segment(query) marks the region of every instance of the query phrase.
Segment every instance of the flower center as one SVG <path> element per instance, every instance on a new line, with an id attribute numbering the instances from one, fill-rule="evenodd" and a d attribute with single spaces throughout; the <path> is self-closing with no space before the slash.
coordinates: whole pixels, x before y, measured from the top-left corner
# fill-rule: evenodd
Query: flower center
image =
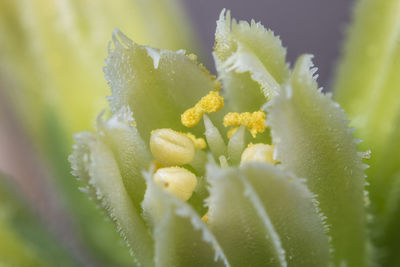
<path id="1" fill-rule="evenodd" d="M 208 146 L 210 150 L 219 161 L 222 168 L 228 167 L 231 159 L 229 153 L 235 153 L 239 155 L 240 164 L 244 164 L 248 162 L 268 162 L 275 165 L 277 162 L 274 158 L 274 146 L 262 143 L 254 144 L 250 143 L 247 148 L 243 149 L 245 144 L 244 130 L 238 131 L 241 127 L 247 129 L 254 139 L 258 133 L 263 133 L 267 127 L 266 124 L 266 116 L 263 111 L 247 112 L 242 113 L 230 112 L 224 116 L 223 123 L 224 127 L 231 127 L 227 133 L 229 142 L 227 150 L 222 137 L 218 130 L 205 115 L 219 111 L 224 107 L 224 98 L 219 94 L 219 90 L 211 91 L 199 100 L 193 107 L 186 110 L 181 116 L 181 123 L 187 127 L 195 127 L 201 120 L 204 116 L 206 130 L 205 134 L 207 141 L 203 138 L 199 138 L 190 133 L 184 133 L 175 131 L 171 129 L 159 129 L 152 131 L 150 141 L 150 149 L 155 160 L 155 171 L 153 175 L 153 180 L 167 191 L 173 194 L 184 201 L 189 200 L 197 184 L 197 179 L 195 173 L 188 166 L 196 160 L 196 151 L 204 149 Z"/>

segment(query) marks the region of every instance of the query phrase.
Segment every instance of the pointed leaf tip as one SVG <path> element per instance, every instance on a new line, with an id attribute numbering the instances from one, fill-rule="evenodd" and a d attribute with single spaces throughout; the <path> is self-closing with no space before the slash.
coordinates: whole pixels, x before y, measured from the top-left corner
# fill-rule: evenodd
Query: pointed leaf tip
<path id="1" fill-rule="evenodd" d="M 288 66 L 285 60 L 287 51 L 283 48 L 279 37 L 275 36 L 272 31 L 265 29 L 260 23 L 240 21 L 238 22 L 230 17 L 230 12 L 223 10 L 217 23 L 216 37 L 216 41 L 214 49 L 214 57 L 219 75 L 222 81 L 232 109 L 235 111 L 253 111 L 257 110 L 269 99 L 276 95 L 279 90 L 280 85 L 287 79 L 289 72 Z"/>
<path id="2" fill-rule="evenodd" d="M 215 83 L 209 72 L 192 57 L 186 55 L 183 50 L 176 51 L 162 50 L 138 45 L 133 42 L 120 31 L 116 31 L 113 35 L 113 46 L 110 50 L 104 69 L 105 75 L 112 92 L 109 98 L 112 111 L 115 112 L 125 105 L 129 106 L 135 118 L 141 136 L 147 143 L 151 131 L 160 128 L 169 128 L 184 131 L 185 127 L 181 124 L 179 119 L 181 114 L 196 103 L 203 96 L 214 89 Z M 194 127 L 193 134 L 201 134 L 201 127 Z"/>

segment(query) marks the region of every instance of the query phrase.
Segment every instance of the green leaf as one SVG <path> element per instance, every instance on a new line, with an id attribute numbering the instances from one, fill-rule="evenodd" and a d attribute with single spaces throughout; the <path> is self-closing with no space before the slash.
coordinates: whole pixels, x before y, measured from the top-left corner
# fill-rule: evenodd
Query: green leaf
<path id="1" fill-rule="evenodd" d="M 400 234 L 398 227 L 400 220 L 400 170 L 399 166 L 400 152 L 400 115 L 390 137 L 388 137 L 384 146 L 379 150 L 374 152 L 381 152 L 373 156 L 369 162 L 371 166 L 369 173 L 370 177 L 374 179 L 371 183 L 371 195 L 373 203 L 373 210 L 375 213 L 373 228 L 375 237 L 374 243 L 380 251 L 380 263 L 384 266 L 396 266 L 400 264 L 400 256 L 398 252 L 400 248 Z"/>
<path id="2" fill-rule="evenodd" d="M 400 173 L 397 173 L 397 177 L 394 177 L 395 182 L 392 187 L 387 198 L 387 208 L 385 214 L 375 223 L 380 225 L 381 229 L 375 229 L 379 235 L 375 243 L 381 250 L 380 252 L 386 257 L 381 258 L 381 262 L 382 266 L 398 266 L 400 263 L 400 256 L 398 252 L 400 248 L 399 240 L 400 240 L 399 222 L 400 220 Z"/>
<path id="3" fill-rule="evenodd" d="M 269 216 L 264 209 L 258 197 L 250 192 L 245 186 L 240 177 L 240 174 L 237 169 L 230 168 L 222 169 L 209 164 L 207 170 L 207 178 L 210 185 L 210 196 L 207 200 L 207 204 L 209 208 L 208 215 L 208 225 L 210 229 L 214 234 L 221 245 L 228 259 L 232 266 L 286 266 L 285 252 L 282 247 L 280 239 L 273 225 Z"/>
<path id="4" fill-rule="evenodd" d="M 172 195 L 164 191 L 152 181 L 151 173 L 146 173 L 147 181 L 147 189 L 144 202 L 143 203 L 144 215 L 150 225 L 152 225 L 155 245 L 155 265 L 161 267 L 209 266 L 230 266 L 220 246 L 214 236 L 207 227 L 196 212 L 186 203 Z"/>
<path id="5" fill-rule="evenodd" d="M 175 52 L 150 48 L 137 45 L 116 29 L 113 35 L 113 48 L 109 49 L 109 55 L 106 61 L 107 65 L 104 69 L 106 77 L 113 93 L 109 98 L 112 111 L 115 112 L 125 105 L 129 106 L 135 118 L 139 132 L 145 141 L 149 140 L 151 131 L 160 128 L 169 128 L 182 131 L 188 130 L 180 122 L 181 115 L 186 109 L 190 108 L 205 95 L 217 85 L 204 67 L 198 64 L 193 56 L 188 57 L 183 50 Z M 197 126 L 193 128 L 194 133 L 202 134 L 201 127 Z"/>
<path id="6" fill-rule="evenodd" d="M 243 112 L 259 110 L 266 100 L 274 96 L 278 93 L 280 85 L 286 80 L 289 74 L 288 67 L 285 60 L 286 56 L 286 51 L 282 46 L 280 39 L 274 35 L 272 31 L 265 29 L 260 23 L 250 22 L 231 20 L 229 11 L 225 14 L 225 10 L 223 10 L 217 23 L 216 37 L 216 41 L 214 49 L 214 56 L 217 70 L 226 90 L 226 95 L 229 100 L 229 104 L 233 111 Z"/>
<path id="7" fill-rule="evenodd" d="M 338 265 L 345 264 L 349 266 L 366 266 L 366 220 L 364 196 L 365 175 L 361 157 L 357 152 L 356 141 L 352 134 L 352 130 L 348 128 L 348 122 L 344 113 L 336 103 L 331 100 L 330 95 L 325 95 L 317 88 L 317 84 L 313 76 L 316 70 L 312 68 L 311 56 L 303 55 L 296 62 L 290 82 L 286 84 L 279 95 L 272 100 L 269 107 L 267 120 L 271 128 L 271 132 L 278 156 L 284 168 L 293 172 L 299 177 L 306 177 L 309 189 L 316 195 L 323 213 L 327 218 L 327 224 L 331 226 L 329 234 L 332 238 L 332 243 L 334 250 L 334 263 Z"/>
<path id="8" fill-rule="evenodd" d="M 400 0 L 377 1 L 363 0 L 356 5 L 354 23 L 349 30 L 343 58 L 339 67 L 334 87 L 335 96 L 351 119 L 357 131 L 357 135 L 365 141 L 365 148 L 379 150 L 396 124 L 397 116 L 400 112 L 400 93 L 398 89 L 400 82 L 398 71 L 400 67 L 400 19 L 398 15 L 400 11 Z"/>
<path id="9" fill-rule="evenodd" d="M 398 182 L 400 148 L 398 139 L 400 135 L 400 77 L 399 73 L 400 65 L 400 0 L 379 1 L 365 0 L 360 0 L 355 7 L 354 21 L 348 31 L 343 53 L 335 79 L 334 87 L 335 97 L 349 115 L 353 125 L 357 129 L 355 133 L 357 137 L 363 139 L 362 148 L 371 150 L 370 169 L 367 173 L 370 184 L 371 210 L 375 213 L 374 228 L 375 244 L 382 252 L 379 258 L 382 266 L 396 266 L 400 264 L 398 240 L 392 226 L 398 225 L 400 221 L 393 221 L 396 217 L 390 216 L 393 200 L 389 197 L 393 189 Z"/>
<path id="10" fill-rule="evenodd" d="M 314 195 L 310 192 L 305 184 L 305 180 L 297 178 L 293 174 L 289 173 L 269 164 L 252 163 L 246 164 L 241 168 L 241 172 L 246 189 L 250 193 L 258 197 L 263 207 L 268 214 L 277 233 L 280 236 L 283 248 L 286 252 L 286 258 L 289 266 L 302 266 L 306 267 L 317 266 L 329 266 L 330 258 L 330 248 L 328 235 L 326 235 L 327 227 L 324 223 L 325 217 L 320 213 L 317 202 Z"/>
<path id="11" fill-rule="evenodd" d="M 83 132 L 75 135 L 76 143 L 73 154 L 70 156 L 70 160 L 74 175 L 87 183 L 87 189 L 89 194 L 100 203 L 103 208 L 107 211 L 109 216 L 114 220 L 117 226 L 130 248 L 132 253 L 139 264 L 145 266 L 152 266 L 153 258 L 153 242 L 147 227 L 140 214 L 141 212 L 134 204 L 132 200 L 138 197 L 131 197 L 125 187 L 126 179 L 131 178 L 138 180 L 139 177 L 125 176 L 125 181 L 122 175 L 129 175 L 135 173 L 135 167 L 128 171 L 124 165 L 125 161 L 119 161 L 113 152 L 121 148 L 122 143 L 104 143 L 102 133 L 96 134 L 87 132 Z M 108 127 L 118 127 L 123 128 L 127 131 L 131 130 L 131 137 L 136 134 L 130 127 L 113 117 L 106 123 Z M 122 139 L 119 141 L 131 141 L 125 144 L 128 149 L 134 150 L 135 143 L 128 139 Z M 133 167 L 136 162 L 131 162 Z M 125 167 L 120 169 L 120 165 Z"/>

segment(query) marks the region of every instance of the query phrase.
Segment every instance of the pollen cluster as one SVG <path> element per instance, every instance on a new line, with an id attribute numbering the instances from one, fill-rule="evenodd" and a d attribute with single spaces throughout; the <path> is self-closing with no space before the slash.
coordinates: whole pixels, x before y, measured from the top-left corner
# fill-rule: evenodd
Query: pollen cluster
<path id="1" fill-rule="evenodd" d="M 257 133 L 261 133 L 265 131 L 266 127 L 265 122 L 266 118 L 265 117 L 265 113 L 262 111 L 257 111 L 252 113 L 248 112 L 241 113 L 233 112 L 227 113 L 224 118 L 223 123 L 225 127 L 234 126 L 228 132 L 229 139 L 236 131 L 240 126 L 245 126 L 249 130 L 253 137 L 256 137 Z"/>
<path id="2" fill-rule="evenodd" d="M 209 113 L 213 113 L 223 108 L 224 104 L 224 97 L 220 96 L 218 91 L 210 91 L 206 96 L 202 97 L 198 103 L 194 107 L 187 110 L 181 115 L 181 121 L 184 126 L 188 127 L 192 127 L 198 124 L 204 114 Z"/>
<path id="3" fill-rule="evenodd" d="M 189 133 L 181 133 L 183 134 L 191 139 L 193 143 L 195 148 L 199 150 L 205 149 L 207 147 L 206 140 L 205 142 L 204 138 L 196 138 L 193 134 Z"/>

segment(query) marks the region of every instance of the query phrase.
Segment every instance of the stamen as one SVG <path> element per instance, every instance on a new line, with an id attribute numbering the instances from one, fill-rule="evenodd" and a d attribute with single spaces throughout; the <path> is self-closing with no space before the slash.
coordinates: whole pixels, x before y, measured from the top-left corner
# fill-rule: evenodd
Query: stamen
<path id="1" fill-rule="evenodd" d="M 249 162 L 268 162 L 272 164 L 276 164 L 278 162 L 273 158 L 274 150 L 274 146 L 272 145 L 268 145 L 260 143 L 258 144 L 252 144 L 247 147 L 243 152 L 241 158 L 241 164 L 243 164 Z"/>
<path id="2" fill-rule="evenodd" d="M 241 113 L 231 112 L 225 115 L 223 123 L 225 127 L 232 126 L 236 126 L 227 133 L 229 138 L 232 136 L 239 126 L 245 126 L 249 130 L 253 137 L 256 137 L 256 134 L 264 132 L 266 127 L 265 122 L 266 118 L 265 117 L 265 113 L 262 111 L 257 111 L 252 113 L 248 112 Z"/>
<path id="3" fill-rule="evenodd" d="M 195 149 L 193 141 L 188 137 L 171 129 L 159 129 L 151 132 L 150 145 L 150 149 L 155 159 L 160 163 L 165 166 L 182 165 L 190 163 L 193 159 L 195 153 Z"/>
<path id="4" fill-rule="evenodd" d="M 184 201 L 188 200 L 191 196 L 197 184 L 197 179 L 195 175 L 189 171 L 183 168 L 179 167 L 169 167 L 167 168 L 161 168 L 156 171 L 153 176 L 153 180 L 158 184 L 165 190 L 169 192 Z"/>
<path id="5" fill-rule="evenodd" d="M 201 150 L 206 148 L 207 146 L 206 142 L 205 142 L 204 138 L 196 138 L 193 134 L 189 133 L 181 133 L 188 137 L 192 140 L 194 145 L 196 149 Z"/>
<path id="6" fill-rule="evenodd" d="M 181 115 L 181 121 L 184 126 L 188 127 L 192 127 L 198 124 L 202 117 L 206 113 L 212 113 L 217 111 L 223 108 L 224 104 L 224 97 L 220 96 L 218 91 L 210 91 L 206 96 L 202 97 L 198 103 L 194 107 L 187 110 Z"/>

